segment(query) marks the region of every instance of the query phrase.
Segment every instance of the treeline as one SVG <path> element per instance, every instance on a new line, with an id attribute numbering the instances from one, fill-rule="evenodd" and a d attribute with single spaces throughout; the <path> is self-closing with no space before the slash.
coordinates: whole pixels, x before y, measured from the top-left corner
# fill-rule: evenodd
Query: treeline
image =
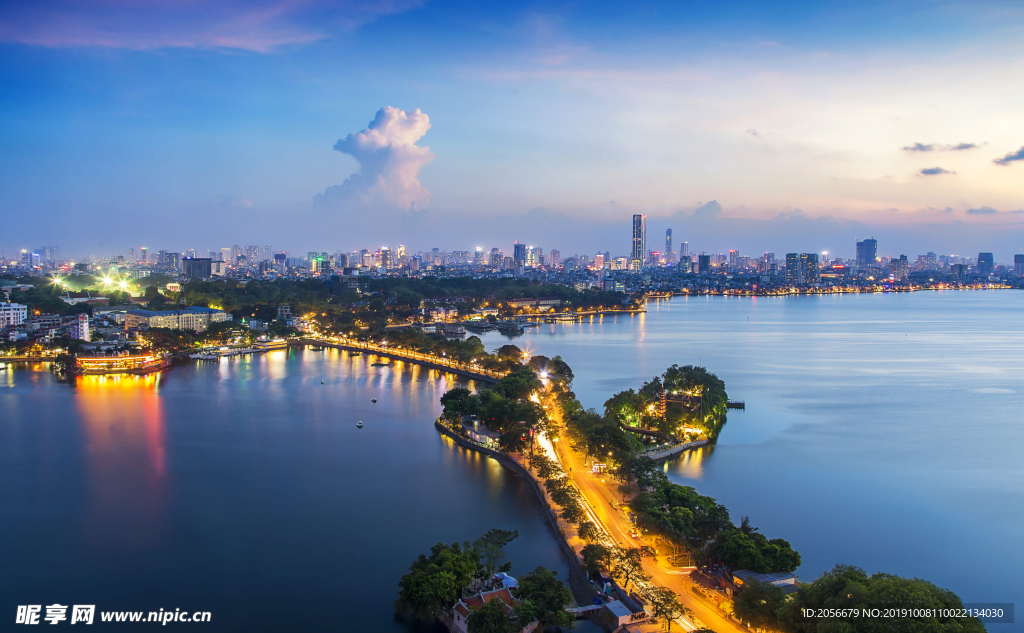
<path id="1" fill-rule="evenodd" d="M 954 593 L 925 580 L 904 578 L 891 574 L 879 573 L 869 576 L 862 570 L 854 566 L 839 565 L 812 582 L 804 585 L 792 598 L 788 598 L 778 586 L 750 582 L 734 597 L 735 614 L 752 627 L 789 633 L 828 633 L 839 632 L 876 633 L 984 633 L 985 627 L 977 618 L 952 616 L 964 608 L 961 599 Z M 911 610 L 910 616 L 894 616 L 864 617 L 864 610 L 884 611 L 895 608 Z M 823 609 L 835 610 L 831 617 L 805 617 Z"/>

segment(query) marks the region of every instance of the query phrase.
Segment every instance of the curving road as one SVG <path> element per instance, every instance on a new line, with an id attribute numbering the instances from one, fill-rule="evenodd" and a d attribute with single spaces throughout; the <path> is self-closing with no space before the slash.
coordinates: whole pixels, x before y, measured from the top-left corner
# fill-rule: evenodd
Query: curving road
<path id="1" fill-rule="evenodd" d="M 617 483 L 609 476 L 592 474 L 586 457 L 573 449 L 564 440 L 551 443 L 545 442 L 579 489 L 585 500 L 588 514 L 605 532 L 612 542 L 604 545 L 634 548 L 644 545 L 654 546 L 654 542 L 642 537 L 632 538 L 633 527 L 625 513 L 618 505 L 623 498 L 617 491 Z M 656 559 L 645 559 L 644 570 L 654 585 L 669 587 L 679 596 L 680 602 L 690 610 L 703 626 L 710 628 L 718 633 L 750 633 L 748 629 L 728 618 L 710 602 L 694 594 L 690 589 L 693 585 L 686 574 L 664 566 Z M 545 399 L 549 416 L 558 426 L 562 424 L 560 407 L 551 399 Z M 700 627 L 696 623 L 680 618 L 675 621 L 689 631 Z"/>

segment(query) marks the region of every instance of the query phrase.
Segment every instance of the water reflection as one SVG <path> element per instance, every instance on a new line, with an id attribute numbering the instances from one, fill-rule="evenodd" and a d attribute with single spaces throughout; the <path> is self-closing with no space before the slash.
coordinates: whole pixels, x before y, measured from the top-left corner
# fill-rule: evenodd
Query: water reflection
<path id="1" fill-rule="evenodd" d="M 85 525 L 96 542 L 110 545 L 131 544 L 142 548 L 158 540 L 164 507 L 165 481 L 167 473 L 164 409 L 160 394 L 161 373 L 146 375 L 81 376 L 74 379 L 79 422 L 85 444 L 85 476 L 90 499 L 86 506 L 90 510 Z M 121 518 L 113 526 L 108 520 L 112 514 Z"/>

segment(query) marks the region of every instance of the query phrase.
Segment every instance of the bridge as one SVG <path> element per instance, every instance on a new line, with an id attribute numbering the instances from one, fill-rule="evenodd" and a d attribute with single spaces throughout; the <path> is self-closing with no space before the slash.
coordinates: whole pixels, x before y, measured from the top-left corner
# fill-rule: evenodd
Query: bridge
<path id="1" fill-rule="evenodd" d="M 329 339 L 304 338 L 291 342 L 298 345 L 319 345 L 349 351 L 368 352 L 382 357 L 409 362 L 485 382 L 496 383 L 509 373 L 489 370 L 479 366 L 476 362 L 464 363 L 454 359 L 426 354 L 413 350 L 372 344 L 348 339 Z"/>

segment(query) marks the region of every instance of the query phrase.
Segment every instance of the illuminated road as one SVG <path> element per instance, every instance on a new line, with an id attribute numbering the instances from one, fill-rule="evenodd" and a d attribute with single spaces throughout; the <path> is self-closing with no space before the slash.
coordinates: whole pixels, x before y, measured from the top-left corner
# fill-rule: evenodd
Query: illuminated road
<path id="1" fill-rule="evenodd" d="M 614 542 L 603 544 L 632 548 L 648 545 L 654 546 L 653 541 L 630 536 L 633 526 L 623 511 L 615 506 L 622 498 L 617 491 L 617 483 L 609 476 L 591 474 L 585 456 L 571 449 L 565 441 L 550 443 L 563 468 L 573 479 L 585 499 L 588 513 L 593 521 L 601 527 Z M 670 588 L 678 595 L 681 603 L 689 609 L 703 625 L 719 633 L 749 633 L 748 629 L 724 616 L 716 607 L 693 593 L 690 589 L 693 585 L 686 574 L 664 566 L 655 559 L 645 559 L 644 571 L 651 579 L 652 584 Z M 549 415 L 556 424 L 562 425 L 560 408 L 551 400 L 547 400 Z M 683 618 L 674 621 L 690 631 L 699 627 Z"/>

